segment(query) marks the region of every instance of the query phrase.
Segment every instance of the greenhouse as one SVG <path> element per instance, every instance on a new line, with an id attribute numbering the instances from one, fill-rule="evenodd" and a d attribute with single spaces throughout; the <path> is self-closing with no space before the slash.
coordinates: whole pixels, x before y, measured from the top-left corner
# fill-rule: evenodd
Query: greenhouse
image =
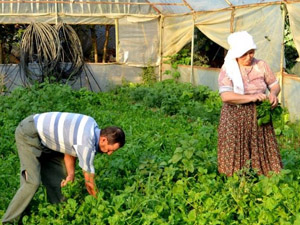
<path id="1" fill-rule="evenodd" d="M 0 186 L 3 190 L 0 194 L 0 217 L 4 216 L 7 208 L 18 189 L 18 185 L 27 174 L 20 173 L 15 134 L 18 125 L 26 116 L 44 112 L 69 112 L 92 116 L 102 127 L 113 125 L 122 127 L 126 134 L 126 144 L 112 156 L 97 154 L 94 161 L 97 196 L 92 197 L 87 190 L 81 166 L 76 164 L 76 180 L 61 188 L 65 199 L 59 204 L 50 204 L 48 199 L 47 180 L 43 180 L 30 205 L 23 213 L 19 224 L 98 224 L 121 225 L 242 224 L 300 224 L 300 177 L 300 130 L 299 126 L 300 116 L 300 73 L 296 72 L 300 51 L 300 0 L 97 0 L 0 0 L 0 36 L 5 36 L 5 27 L 22 31 L 10 39 L 19 44 L 7 47 L 5 40 L 0 38 L 0 170 L 1 175 Z M 280 105 L 277 118 L 270 113 L 267 123 L 272 120 L 273 135 L 277 141 L 283 166 L 281 172 L 272 171 L 269 176 L 258 174 L 256 170 L 246 167 L 232 176 L 224 176 L 218 169 L 218 129 L 223 102 L 218 91 L 218 79 L 225 55 L 230 48 L 226 37 L 237 31 L 246 31 L 252 35 L 257 46 L 255 58 L 264 60 L 275 74 L 282 90 L 278 96 Z M 198 64 L 199 57 L 205 58 L 205 51 L 195 52 L 202 36 L 208 40 L 210 45 L 217 46 L 211 58 L 222 57 L 216 64 Z M 292 69 L 288 69 L 286 35 L 295 49 Z M 184 49 L 189 60 L 181 64 L 177 61 L 175 66 L 169 61 Z M 260 123 L 256 117 L 252 124 Z M 289 26 L 289 35 L 286 29 L 287 22 Z"/>
<path id="2" fill-rule="evenodd" d="M 207 1 L 178 0 L 174 1 L 169 0 L 129 1 L 73 1 L 2 1 L 0 7 L 0 24 L 20 24 L 41 23 L 56 24 L 60 23 L 73 24 L 92 24 L 113 25 L 115 29 L 115 42 L 116 48 L 115 57 L 116 64 L 90 65 L 92 71 L 102 86 L 102 90 L 107 89 L 110 84 L 120 83 L 123 78 L 133 82 L 139 82 L 138 75 L 141 67 L 151 64 L 157 67 L 157 73 L 160 80 L 164 79 L 163 73 L 165 69 L 163 59 L 180 51 L 187 43 L 191 43 L 191 67 L 181 68 L 182 80 L 197 84 L 207 85 L 216 91 L 216 78 L 219 70 L 193 68 L 194 30 L 198 29 L 210 39 L 224 48 L 228 50 L 227 36 L 234 31 L 246 30 L 253 35 L 258 47 L 256 57 L 265 60 L 278 75 L 283 90 L 281 98 L 283 104 L 289 108 L 294 120 L 300 117 L 296 114 L 300 109 L 295 106 L 299 92 L 299 78 L 284 73 L 285 64 L 283 43 L 285 14 L 288 13 L 293 38 L 298 52 L 300 47 L 299 22 L 297 16 L 300 10 L 299 1 L 277 1 L 273 0 L 263 1 L 258 0 L 244 1 L 225 0 Z"/>

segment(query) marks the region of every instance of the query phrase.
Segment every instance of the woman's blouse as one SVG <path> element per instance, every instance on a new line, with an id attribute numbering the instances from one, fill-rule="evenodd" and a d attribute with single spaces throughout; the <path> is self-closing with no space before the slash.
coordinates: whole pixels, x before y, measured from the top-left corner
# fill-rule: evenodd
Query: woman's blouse
<path id="1" fill-rule="evenodd" d="M 277 79 L 266 62 L 262 60 L 259 60 L 254 58 L 251 66 L 245 67 L 241 66 L 240 69 L 242 77 L 244 88 L 244 94 L 252 94 L 265 93 L 267 88 L 270 89 L 274 85 L 278 83 Z M 233 83 L 227 74 L 223 64 L 220 72 L 218 81 L 219 87 L 219 92 L 220 94 L 224 92 L 233 91 Z"/>

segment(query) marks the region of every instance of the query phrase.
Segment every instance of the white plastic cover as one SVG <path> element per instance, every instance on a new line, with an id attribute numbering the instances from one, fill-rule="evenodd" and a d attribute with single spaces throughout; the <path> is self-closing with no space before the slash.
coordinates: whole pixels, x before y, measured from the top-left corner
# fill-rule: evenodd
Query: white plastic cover
<path id="1" fill-rule="evenodd" d="M 164 18 L 163 23 L 163 31 L 162 48 L 163 56 L 170 56 L 176 53 L 182 49 L 186 44 L 187 43 L 191 41 L 193 36 L 193 16 L 191 15 L 187 15 L 183 16 L 169 17 Z"/>
<path id="2" fill-rule="evenodd" d="M 119 41 L 120 45 L 119 54 L 119 62 L 139 66 L 144 66 L 148 64 L 154 65 L 153 64 L 157 65 L 159 61 L 159 22 L 158 18 L 143 18 L 126 17 L 119 19 Z"/>
<path id="3" fill-rule="evenodd" d="M 280 5 L 270 5 L 266 6 L 255 7 L 239 8 L 234 11 L 234 16 L 233 31 L 240 31 L 247 30 L 253 37 L 257 46 L 257 50 L 255 56 L 257 58 L 265 60 L 270 66 L 274 72 L 280 71 L 281 48 L 283 40 L 283 18 L 282 20 Z M 230 27 L 231 11 L 224 11 L 220 12 L 214 12 L 198 14 L 195 23 L 198 28 L 209 38 L 226 49 L 228 49 L 227 37 L 230 33 Z"/>
<path id="4" fill-rule="evenodd" d="M 299 18 L 300 12 L 300 3 L 295 3 L 293 4 L 287 4 L 288 15 L 289 15 L 290 26 L 293 37 L 294 42 L 299 56 L 300 54 L 300 16 Z"/>

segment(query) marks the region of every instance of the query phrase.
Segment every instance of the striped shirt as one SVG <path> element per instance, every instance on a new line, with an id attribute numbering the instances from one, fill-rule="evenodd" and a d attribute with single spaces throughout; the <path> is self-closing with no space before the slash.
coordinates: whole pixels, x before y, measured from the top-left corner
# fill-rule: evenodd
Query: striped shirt
<path id="1" fill-rule="evenodd" d="M 78 158 L 79 162 L 79 166 L 86 172 L 95 173 L 94 164 L 93 166 L 94 157 L 97 151 L 99 151 L 99 142 L 100 130 L 95 120 L 91 117 L 85 115 L 72 113 L 58 112 L 48 112 L 46 113 L 38 114 L 34 115 L 34 120 L 37 131 L 41 140 L 42 144 L 49 148 L 55 151 L 68 154 Z"/>

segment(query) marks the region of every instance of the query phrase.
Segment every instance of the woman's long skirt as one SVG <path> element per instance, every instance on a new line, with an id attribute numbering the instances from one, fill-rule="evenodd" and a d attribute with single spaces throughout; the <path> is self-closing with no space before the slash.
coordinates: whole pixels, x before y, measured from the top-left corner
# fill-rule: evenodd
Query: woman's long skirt
<path id="1" fill-rule="evenodd" d="M 244 168 L 251 168 L 257 171 L 258 174 L 268 175 L 270 171 L 279 173 L 282 168 L 282 162 L 272 123 L 260 126 L 258 126 L 256 116 L 256 107 L 254 103 L 236 105 L 224 103 L 221 112 L 220 122 L 218 130 L 218 168 L 219 172 L 228 175 L 226 176 L 231 176 L 236 172 Z"/>

